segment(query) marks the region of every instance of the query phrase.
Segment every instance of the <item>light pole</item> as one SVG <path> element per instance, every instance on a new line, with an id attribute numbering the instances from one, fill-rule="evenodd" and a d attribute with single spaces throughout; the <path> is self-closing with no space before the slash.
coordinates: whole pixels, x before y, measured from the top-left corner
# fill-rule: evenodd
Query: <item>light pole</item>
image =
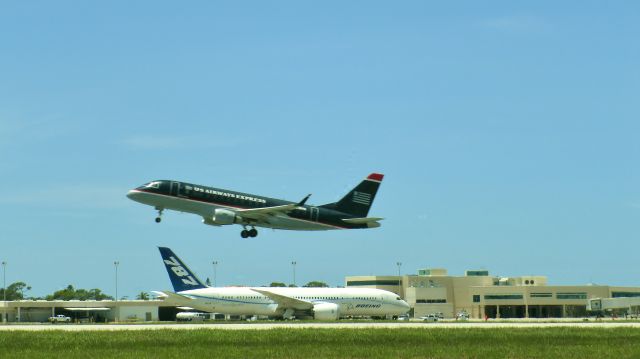
<path id="1" fill-rule="evenodd" d="M 114 318 L 117 323 L 118 319 L 118 271 L 119 261 L 114 261 L 115 275 L 115 312 L 114 314 L 115 318 Z"/>
<path id="2" fill-rule="evenodd" d="M 218 263 L 219 262 L 214 260 L 212 263 L 213 265 L 214 274 L 213 279 L 213 287 L 216 287 L 217 268 Z"/>
<path id="3" fill-rule="evenodd" d="M 401 275 L 401 268 L 402 264 L 401 262 L 397 262 L 396 264 L 398 267 L 398 286 L 399 286 L 398 290 L 398 294 L 400 295 L 402 287 L 401 280 L 402 282 Z"/>
<path id="4" fill-rule="evenodd" d="M 2 261 L 3 271 L 3 318 L 3 322 L 6 322 L 6 313 L 7 309 L 6 296 L 6 266 L 7 262 L 6 261 Z"/>
<path id="5" fill-rule="evenodd" d="M 293 272 L 293 285 L 296 286 L 296 266 L 297 262 L 296 261 L 292 261 L 291 264 L 292 264 Z"/>

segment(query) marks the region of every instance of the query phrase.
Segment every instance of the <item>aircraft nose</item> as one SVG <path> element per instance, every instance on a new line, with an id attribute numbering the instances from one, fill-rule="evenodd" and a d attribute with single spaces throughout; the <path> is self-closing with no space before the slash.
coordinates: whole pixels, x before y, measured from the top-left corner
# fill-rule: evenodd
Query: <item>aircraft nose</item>
<path id="1" fill-rule="evenodd" d="M 130 190 L 126 195 L 126 197 L 132 200 L 135 200 L 136 194 L 137 193 L 133 190 Z"/>
<path id="2" fill-rule="evenodd" d="M 403 300 L 402 303 L 406 310 L 407 311 L 411 310 L 410 309 L 410 305 L 407 302 Z"/>

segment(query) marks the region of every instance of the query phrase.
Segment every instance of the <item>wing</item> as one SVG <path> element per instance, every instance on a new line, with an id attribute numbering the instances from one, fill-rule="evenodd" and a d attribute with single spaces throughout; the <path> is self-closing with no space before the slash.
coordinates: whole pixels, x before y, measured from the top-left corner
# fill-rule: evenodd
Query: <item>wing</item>
<path id="1" fill-rule="evenodd" d="M 251 288 L 254 291 L 261 294 L 266 296 L 271 299 L 277 303 L 279 307 L 296 309 L 297 310 L 306 310 L 313 309 L 313 304 L 310 302 L 279 294 L 267 290 Z"/>
<path id="2" fill-rule="evenodd" d="M 297 204 L 289 204 L 285 205 L 268 207 L 259 208 L 234 210 L 237 214 L 243 217 L 255 219 L 260 219 L 264 217 L 264 216 L 280 214 L 285 214 L 289 212 L 298 208 Z"/>
<path id="3" fill-rule="evenodd" d="M 234 210 L 236 213 L 242 217 L 257 220 L 263 220 L 269 216 L 281 214 L 285 214 L 296 209 L 302 208 L 311 195 L 309 193 L 304 199 L 299 202 L 295 204 L 291 204 L 259 208 Z"/>

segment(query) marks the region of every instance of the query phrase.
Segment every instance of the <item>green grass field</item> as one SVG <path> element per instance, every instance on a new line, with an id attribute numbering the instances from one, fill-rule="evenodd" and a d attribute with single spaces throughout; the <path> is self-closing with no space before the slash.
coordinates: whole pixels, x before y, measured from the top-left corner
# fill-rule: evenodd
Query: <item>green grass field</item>
<path id="1" fill-rule="evenodd" d="M 262 330 L 167 330 L 72 332 L 52 331 L 15 331 L 0 332 L 0 358 L 50 358 L 54 357 L 75 358 L 170 358 L 204 356 L 208 357 L 255 358 L 426 358 L 640 358 L 640 329 L 544 328 L 526 329 L 284 329 Z"/>

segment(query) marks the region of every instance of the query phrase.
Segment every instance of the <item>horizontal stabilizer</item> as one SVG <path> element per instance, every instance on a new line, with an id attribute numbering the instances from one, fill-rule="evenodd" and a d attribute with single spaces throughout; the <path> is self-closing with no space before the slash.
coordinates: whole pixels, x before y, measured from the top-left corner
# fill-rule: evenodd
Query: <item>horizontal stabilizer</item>
<path id="1" fill-rule="evenodd" d="M 163 292 L 159 291 L 151 291 L 150 293 L 156 297 L 156 298 L 160 299 L 164 299 L 168 297 L 168 295 Z"/>
<path id="2" fill-rule="evenodd" d="M 342 219 L 343 222 L 354 224 L 364 224 L 368 223 L 377 222 L 384 219 L 385 218 L 373 217 L 366 217 L 364 218 L 358 218 Z"/>
<path id="3" fill-rule="evenodd" d="M 168 291 L 163 291 L 159 292 L 157 291 L 152 292 L 160 299 L 161 299 L 165 301 L 165 303 L 169 303 L 179 305 L 192 301 L 192 298 L 178 294 Z"/>

